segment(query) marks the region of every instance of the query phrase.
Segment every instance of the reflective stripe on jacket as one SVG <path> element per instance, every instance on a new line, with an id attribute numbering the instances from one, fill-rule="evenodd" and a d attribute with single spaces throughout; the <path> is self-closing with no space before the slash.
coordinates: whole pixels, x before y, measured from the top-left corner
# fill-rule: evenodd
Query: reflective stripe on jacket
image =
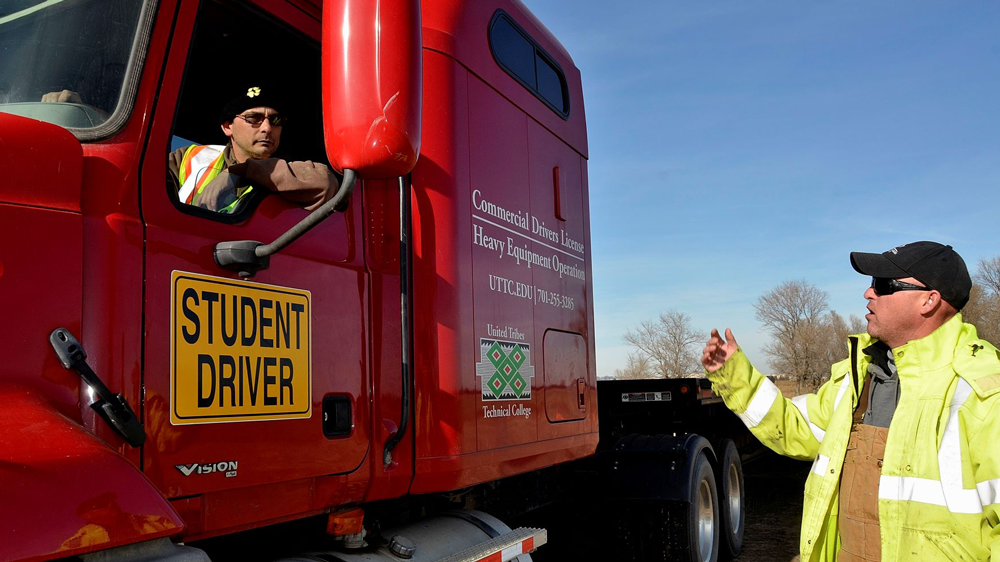
<path id="1" fill-rule="evenodd" d="M 990 343 L 978 339 L 975 327 L 962 322 L 960 313 L 926 337 L 893 349 L 900 382 L 900 399 L 889 429 L 879 485 L 879 511 L 883 562 L 938 561 L 1000 561 L 1000 393 L 1000 354 Z M 785 400 L 775 385 L 754 368 L 740 349 L 717 372 L 707 374 L 716 391 L 762 443 L 780 454 L 813 462 L 805 487 L 800 543 L 802 562 L 837 561 L 839 493 L 841 474 L 859 389 L 863 387 L 870 358 L 861 351 L 874 341 L 866 334 L 849 337 L 850 357 L 831 366 L 831 379 L 815 393 Z"/>
<path id="2" fill-rule="evenodd" d="M 178 172 L 178 177 L 181 184 L 178 196 L 183 203 L 190 205 L 199 206 L 199 197 L 206 186 L 226 168 L 224 155 L 225 145 L 192 145 L 187 148 L 183 156 Z M 216 210 L 221 213 L 232 213 L 243 198 L 252 191 L 253 187 L 249 186 L 238 196 Z"/>

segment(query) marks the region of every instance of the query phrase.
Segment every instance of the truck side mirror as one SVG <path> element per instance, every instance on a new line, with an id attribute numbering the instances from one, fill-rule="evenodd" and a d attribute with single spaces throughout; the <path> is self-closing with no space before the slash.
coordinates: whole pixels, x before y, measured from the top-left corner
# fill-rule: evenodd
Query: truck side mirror
<path id="1" fill-rule="evenodd" d="M 422 88 L 421 27 L 419 0 L 325 0 L 323 6 L 322 37 L 322 84 L 325 145 L 330 162 L 339 170 L 352 169 L 362 178 L 394 178 L 410 173 L 417 161 L 420 145 Z"/>

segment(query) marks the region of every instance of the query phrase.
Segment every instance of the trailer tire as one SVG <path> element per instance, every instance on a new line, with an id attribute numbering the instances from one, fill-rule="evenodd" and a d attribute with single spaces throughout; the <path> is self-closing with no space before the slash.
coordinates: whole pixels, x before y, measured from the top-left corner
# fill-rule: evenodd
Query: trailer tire
<path id="1" fill-rule="evenodd" d="M 610 560 L 637 562 L 718 562 L 719 556 L 720 536 L 717 488 L 713 468 L 705 452 L 698 452 L 691 465 L 690 476 L 687 480 L 689 501 L 649 501 L 616 506 L 619 512 L 616 518 L 618 525 L 615 535 L 617 540 L 608 542 L 601 553 Z"/>
<path id="2" fill-rule="evenodd" d="M 716 444 L 716 453 L 719 461 L 717 475 L 719 498 L 720 560 L 729 560 L 738 556 L 742 549 L 745 527 L 746 512 L 745 507 L 745 483 L 740 456 L 732 440 L 726 439 Z"/>
<path id="3" fill-rule="evenodd" d="M 687 562 L 715 562 L 719 559 L 720 533 L 719 499 L 714 472 L 706 454 L 699 453 L 692 471 L 693 478 L 689 481 L 691 501 L 687 510 L 687 533 L 681 535 L 687 538 L 685 552 L 678 559 Z"/>
<path id="4" fill-rule="evenodd" d="M 632 435 L 622 438 L 613 450 L 600 455 L 600 468 L 595 474 L 606 487 L 599 508 L 614 526 L 610 529 L 613 539 L 600 541 L 597 551 L 586 552 L 580 559 L 605 559 L 623 562 L 719 562 L 720 528 L 718 490 L 714 467 L 716 456 L 707 438 L 692 434 L 678 435 Z M 602 530 L 597 518 L 590 517 L 587 538 L 601 536 Z"/>

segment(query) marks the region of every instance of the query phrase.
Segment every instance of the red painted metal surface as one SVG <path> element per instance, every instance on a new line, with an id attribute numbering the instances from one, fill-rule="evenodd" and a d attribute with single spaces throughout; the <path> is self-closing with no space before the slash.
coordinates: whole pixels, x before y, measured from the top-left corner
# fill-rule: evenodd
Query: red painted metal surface
<path id="1" fill-rule="evenodd" d="M 325 141 L 330 161 L 340 170 L 351 168 L 365 178 L 393 178 L 407 174 L 413 167 L 419 154 L 421 130 L 420 0 L 328 0 L 324 3 L 323 26 L 323 88 Z"/>
<path id="2" fill-rule="evenodd" d="M 0 386 L 0 428 L 0 479 L 4 484 L 0 489 L 0 536 L 3 560 L 41 560 L 75 555 L 136 541 L 177 534 L 184 524 L 167 502 L 137 469 L 75 423 L 60 414 L 36 390 L 4 384 Z"/>
<path id="3" fill-rule="evenodd" d="M 373 450 L 380 451 L 382 446 L 400 427 L 402 396 L 401 347 L 402 342 L 399 251 L 400 193 L 399 182 L 395 180 L 364 180 L 363 185 L 365 213 L 366 242 L 365 255 L 370 274 L 371 308 L 371 362 L 373 377 L 374 400 L 372 404 L 373 438 Z M 365 500 L 370 501 L 401 497 L 408 492 L 413 470 L 413 429 L 412 418 L 407 437 L 400 442 L 392 453 L 392 462 L 386 466 L 378 453 L 369 464 L 371 481 Z"/>
<path id="4" fill-rule="evenodd" d="M 483 2 L 464 0 L 423 0 L 422 37 L 425 50 L 433 50 L 450 56 L 476 76 L 493 87 L 503 96 L 586 158 L 588 154 L 587 134 L 582 85 L 580 74 L 566 50 L 519 0 L 499 0 L 495 2 Z M 560 66 L 566 77 L 569 96 L 570 117 L 565 121 L 503 70 L 495 61 L 490 53 L 486 33 L 487 25 L 497 9 L 502 9 L 527 31 L 531 36 Z M 426 87 L 424 99 L 428 100 Z"/>
<path id="5" fill-rule="evenodd" d="M 62 326 L 75 333 L 89 353 L 88 362 L 112 391 L 123 393 L 140 412 L 139 359 L 141 351 L 142 231 L 136 204 L 135 171 L 138 167 L 139 139 L 148 115 L 144 108 L 155 99 L 155 80 L 143 85 L 132 117 L 114 138 L 83 146 L 63 128 L 0 114 L 1 173 L 5 178 L 0 206 L 0 292 L 8 321 L 0 325 L 0 338 L 19 351 L 5 361 L 0 377 L 4 390 L 4 410 L 0 415 L 3 494 L 0 526 L 3 536 L 5 559 L 42 560 L 181 533 L 183 522 L 138 469 L 139 451 L 131 448 L 89 408 L 95 398 L 74 372 L 63 369 L 47 341 L 52 329 Z M 146 68 L 156 69 L 169 31 L 169 17 L 153 36 Z M 162 4 L 168 16 L 173 11 L 169 1 Z"/>
<path id="6" fill-rule="evenodd" d="M 17 347 L 0 372 L 5 408 L 0 414 L 1 481 L 25 484 L 0 490 L 0 506 L 12 500 L 25 507 L 0 512 L 2 543 L 19 545 L 13 559 L 44 559 L 166 535 L 192 540 L 321 513 L 335 507 L 423 492 L 451 490 L 587 456 L 596 448 L 597 434 L 585 123 L 579 75 L 565 51 L 519 2 L 423 1 L 422 31 L 384 20 L 381 36 L 372 35 L 373 2 L 350 2 L 353 37 L 366 49 L 385 47 L 377 68 L 363 66 L 361 55 L 326 69 L 349 79 L 340 108 L 327 105 L 326 140 L 356 145 L 330 149 L 353 159 L 334 161 L 373 177 L 412 170 L 414 381 L 409 433 L 383 466 L 381 448 L 398 427 L 402 395 L 398 240 L 399 200 L 397 181 L 363 181 L 345 214 L 335 215 L 275 257 L 254 282 L 310 290 L 313 308 L 312 415 L 307 419 L 177 426 L 170 423 L 170 277 L 173 270 L 235 278 L 215 265 L 211 252 L 218 241 L 248 239 L 269 242 L 306 214 L 275 197 L 266 198 L 250 218 L 234 224 L 184 213 L 171 201 L 166 183 L 166 158 L 199 3 L 195 0 L 162 0 L 158 8 L 132 116 L 114 137 L 82 146 L 62 129 L 0 114 L 0 174 L 0 295 L 11 322 L 0 323 L 0 339 Z M 568 80 L 571 113 L 564 121 L 495 64 L 486 39 L 487 24 L 498 6 L 506 11 L 560 64 Z M 123 393 L 142 418 L 149 436 L 143 448 L 131 448 L 89 408 L 93 398 L 76 375 L 60 367 L 46 337 L 58 325 L 70 329 L 87 348 L 91 366 L 113 391 Z M 505 400 L 484 399 L 484 339 L 519 345 L 531 358 L 518 368 L 531 394 Z M 259 9 L 316 40 L 320 34 L 315 1 L 254 0 Z M 321 400 L 327 393 L 350 397 L 354 428 L 347 437 L 327 439 L 321 431 Z M 238 460 L 237 476 L 218 473 L 186 476 L 176 466 Z M 553 354 L 571 356 L 572 369 L 556 372 L 564 362 L 544 359 L 546 333 L 569 335 Z M 518 248 L 548 258 L 548 265 L 519 262 L 507 238 Z M 396 56 L 421 31 L 424 48 L 410 58 Z M 388 160 L 372 152 L 371 138 L 390 145 Z M 581 387 L 587 407 L 573 413 Z M 576 270 L 553 268 L 553 255 Z M 504 242 L 504 249 L 484 243 L 484 236 Z M 419 82 L 419 92 L 392 97 Z M 28 494 L 46 498 L 28 507 Z M 45 517 L 46 525 L 18 526 Z"/>
<path id="7" fill-rule="evenodd" d="M 0 169 L 4 180 L 0 184 L 0 202 L 79 212 L 82 171 L 82 149 L 78 140 L 64 128 L 32 119 L 0 113 Z"/>
<path id="8" fill-rule="evenodd" d="M 61 367 L 48 341 L 48 335 L 60 325 L 80 336 L 82 267 L 82 221 L 80 213 L 83 155 L 80 143 L 64 128 L 31 119 L 0 113 L 0 197 L 0 306 L 6 320 L 0 323 L 0 339 L 12 353 L 5 358 L 0 381 L 22 385 L 46 396 L 61 413 L 79 420 L 79 377 Z"/>
<path id="9" fill-rule="evenodd" d="M 22 385 L 43 395 L 64 415 L 79 419 L 79 377 L 61 367 L 47 339 L 54 328 L 65 327 L 79 336 L 81 316 L 82 252 L 82 220 L 79 212 L 83 161 L 80 143 L 64 129 L 47 123 L 0 113 L 0 165 L 0 236 L 0 305 L 6 321 L 0 322 L 0 339 L 9 351 L 0 372 L 0 382 Z"/>
<path id="10" fill-rule="evenodd" d="M 586 128 L 578 72 L 564 51 L 519 3 L 500 2 L 496 4 L 431 0 L 424 3 L 424 124 L 435 124 L 425 129 L 420 159 L 414 172 L 414 294 L 421 296 L 416 302 L 416 470 L 412 492 L 449 490 L 544 467 L 591 454 L 597 442 L 597 424 L 588 207 L 586 197 Z M 570 117 L 565 121 L 496 65 L 484 31 L 498 6 L 508 12 L 560 63 L 567 77 L 571 106 Z M 487 388 L 492 371 L 485 347 L 495 341 L 512 353 L 523 351 L 528 358 L 518 369 L 531 394 L 490 396 Z M 544 337 L 551 330 L 575 336 L 573 372 L 545 372 Z M 586 407 L 575 415 L 547 414 L 548 407 L 557 412 L 578 401 L 581 389 Z M 553 371 L 571 367 L 548 362 Z"/>
<path id="11" fill-rule="evenodd" d="M 266 198 L 248 220 L 233 224 L 183 212 L 172 203 L 166 183 L 166 156 L 187 53 L 181 48 L 169 52 L 142 166 L 142 212 L 146 227 L 145 298 L 145 362 L 142 370 L 145 393 L 145 420 L 151 434 L 143 451 L 146 475 L 170 498 L 198 496 L 198 501 L 185 500 L 179 510 L 191 526 L 189 539 L 249 528 L 270 522 L 314 514 L 326 507 L 363 498 L 364 485 L 330 476 L 359 470 L 366 457 L 371 439 L 368 313 L 368 275 L 363 264 L 362 193 L 359 189 L 346 213 L 336 214 L 271 259 L 271 266 L 254 277 L 253 282 L 310 291 L 312 302 L 312 414 L 306 419 L 174 426 L 170 421 L 171 271 L 181 271 L 231 279 L 237 276 L 216 266 L 212 251 L 218 241 L 247 239 L 269 242 L 304 218 L 307 212 L 275 197 Z M 355 427 L 347 437 L 328 439 L 322 433 L 322 399 L 329 394 L 347 395 L 351 400 Z M 237 461 L 237 476 L 228 478 L 224 473 L 183 475 L 176 465 Z M 175 27 L 175 40 L 184 43 L 192 34 L 197 2 L 192 2 L 191 11 L 183 9 Z M 329 477 L 337 483 L 337 493 L 317 495 L 316 488 Z"/>

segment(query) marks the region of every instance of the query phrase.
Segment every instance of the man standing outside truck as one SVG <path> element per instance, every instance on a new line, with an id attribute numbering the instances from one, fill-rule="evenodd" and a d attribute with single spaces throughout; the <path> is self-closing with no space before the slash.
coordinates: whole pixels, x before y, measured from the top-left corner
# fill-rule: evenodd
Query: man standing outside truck
<path id="1" fill-rule="evenodd" d="M 724 339 L 714 329 L 701 358 L 714 389 L 762 443 L 780 454 L 813 462 L 805 488 L 800 544 L 802 562 L 1000 561 L 1000 357 L 995 346 L 978 338 L 975 326 L 963 322 L 959 311 L 968 302 L 971 282 L 964 260 L 950 247 L 933 242 L 914 242 L 880 253 L 851 252 L 852 267 L 873 280 L 864 295 L 868 302 L 867 333 L 848 337 L 848 358 L 831 366 L 831 378 L 817 392 L 785 400 L 776 386 L 751 365 L 728 328 Z"/>
<path id="2" fill-rule="evenodd" d="M 287 161 L 272 157 L 278 149 L 283 128 L 288 121 L 288 116 L 280 111 L 288 111 L 292 105 L 278 86 L 258 81 L 239 87 L 234 97 L 225 103 L 219 117 L 220 128 L 229 140 L 228 145 L 193 145 L 175 150 L 168 156 L 168 178 L 183 203 L 222 213 L 235 213 L 256 187 L 276 192 L 282 197 L 312 210 L 320 206 L 335 194 L 339 186 L 337 178 L 327 166 L 309 161 Z"/>

